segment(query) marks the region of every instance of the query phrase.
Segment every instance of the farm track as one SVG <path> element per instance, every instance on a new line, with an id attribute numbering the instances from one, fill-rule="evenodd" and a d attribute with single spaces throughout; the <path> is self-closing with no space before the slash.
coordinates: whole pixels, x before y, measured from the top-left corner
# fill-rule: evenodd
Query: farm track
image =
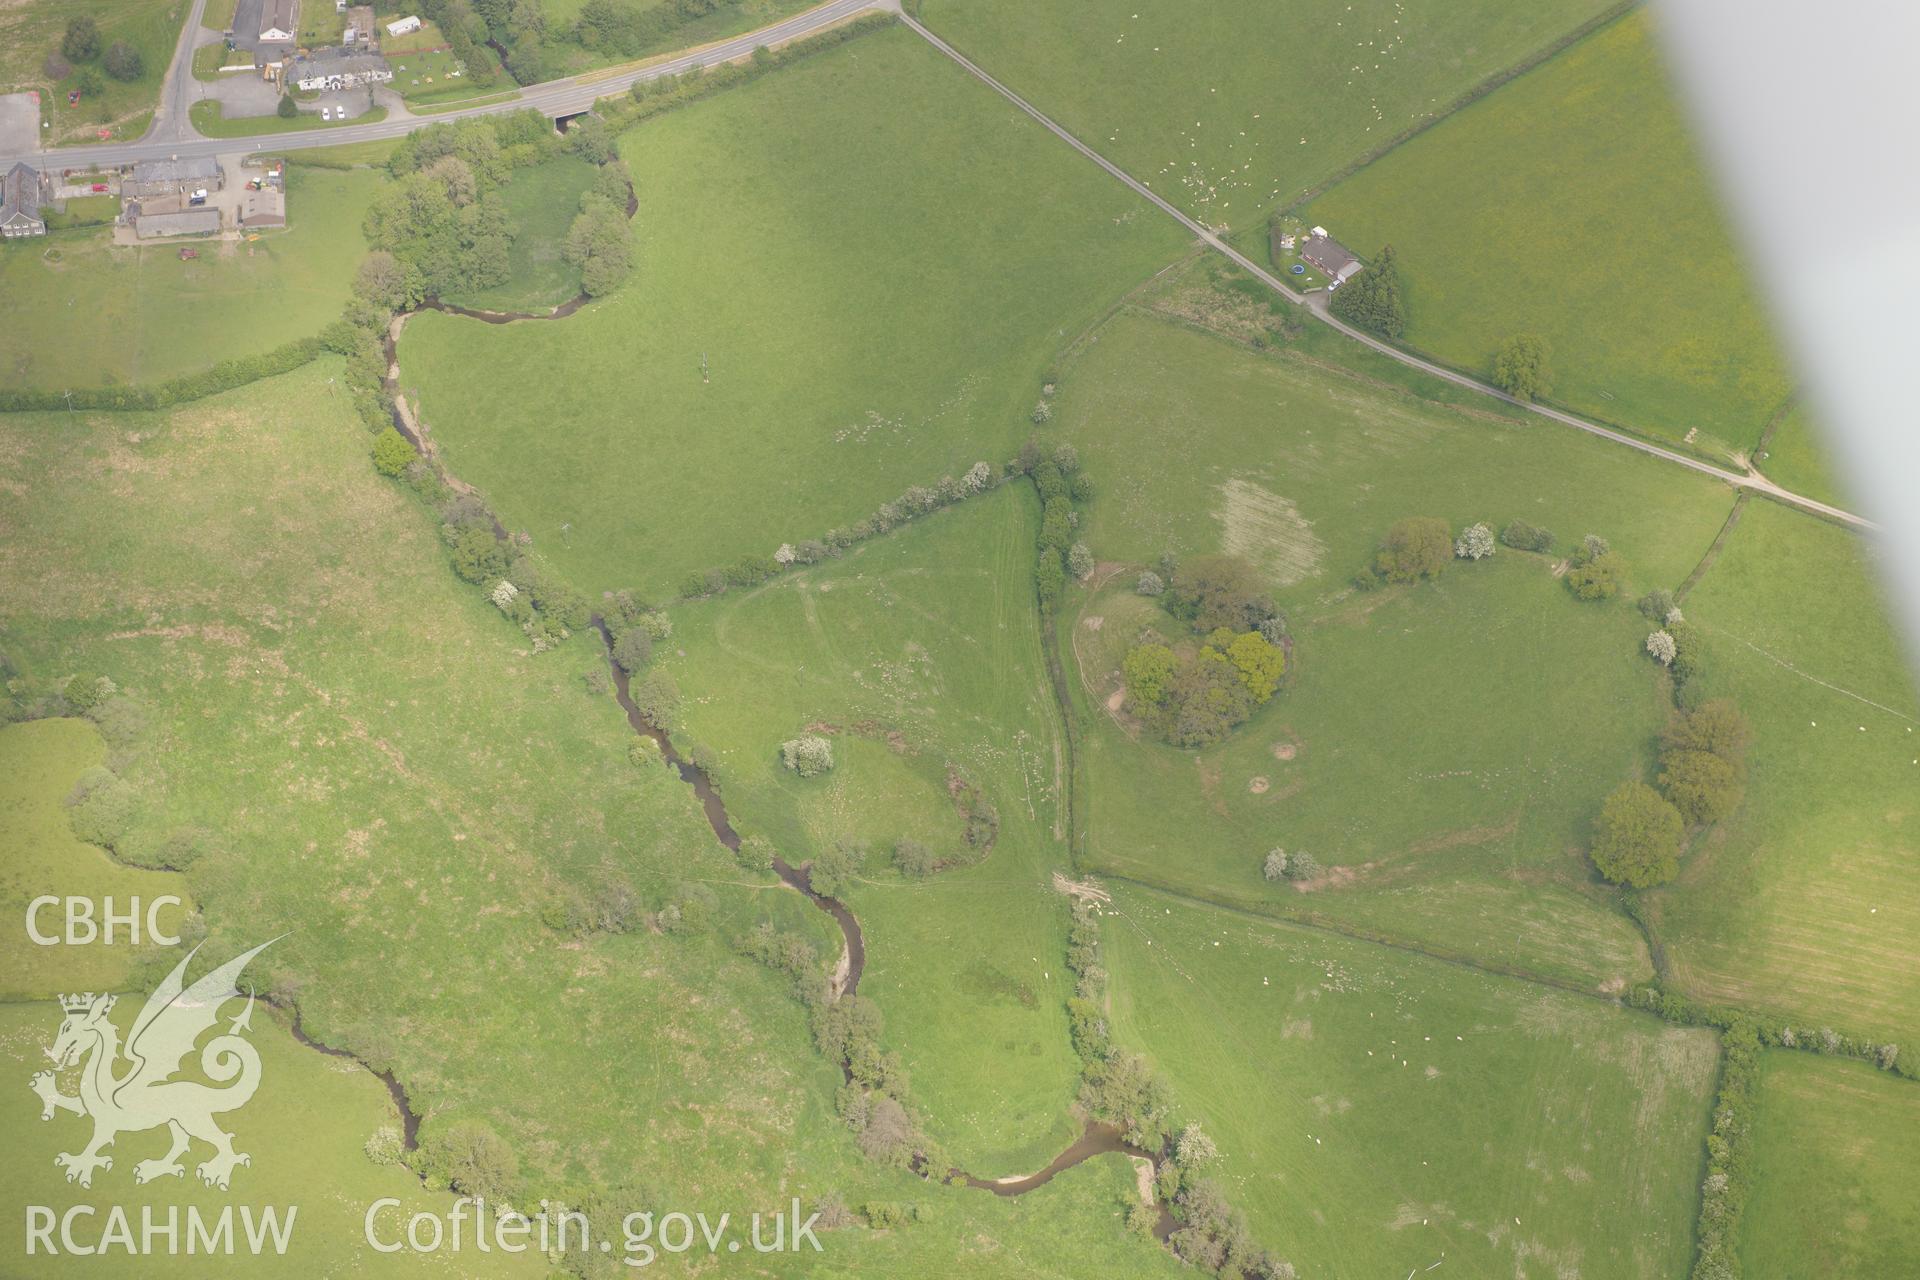
<path id="1" fill-rule="evenodd" d="M 1349 325 L 1329 313 L 1326 293 L 1301 294 L 1228 244 L 1220 235 L 1188 215 L 1045 114 L 904 11 L 898 19 L 948 59 L 1006 99 L 1027 116 L 1183 226 L 1212 251 L 1221 254 L 1252 277 L 1342 335 L 1401 364 L 1454 385 L 1726 483 L 1736 489 L 1758 493 L 1794 507 L 1859 528 L 1871 528 L 1873 523 L 1862 516 L 1785 489 L 1750 467 L 1738 473 L 1550 406 L 1520 399 L 1458 371 L 1419 356 Z"/>

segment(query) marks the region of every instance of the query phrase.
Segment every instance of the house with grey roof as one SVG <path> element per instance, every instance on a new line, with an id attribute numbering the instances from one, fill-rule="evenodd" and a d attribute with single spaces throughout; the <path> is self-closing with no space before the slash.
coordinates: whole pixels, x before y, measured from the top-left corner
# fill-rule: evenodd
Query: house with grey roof
<path id="1" fill-rule="evenodd" d="M 392 81 L 395 75 L 386 59 L 378 54 L 342 48 L 323 48 L 295 58 L 287 72 L 287 79 L 303 91 L 335 91 Z"/>
<path id="2" fill-rule="evenodd" d="M 52 193 L 50 180 L 45 173 L 24 163 L 15 163 L 0 181 L 0 236 L 8 239 L 44 235 L 47 227 L 41 209 L 43 204 L 50 201 Z"/>
<path id="3" fill-rule="evenodd" d="M 138 162 L 134 165 L 132 175 L 122 181 L 122 196 L 138 198 L 188 194 L 197 190 L 217 191 L 224 187 L 224 172 L 217 160 L 211 157 L 182 158 Z"/>
<path id="4" fill-rule="evenodd" d="M 136 209 L 130 218 L 139 239 L 148 239 L 192 235 L 216 235 L 221 229 L 220 212 L 210 209 L 188 209 L 171 212 L 142 212 Z"/>
<path id="5" fill-rule="evenodd" d="M 1363 265 L 1355 255 L 1329 236 L 1324 228 L 1316 226 L 1300 246 L 1300 257 L 1327 277 L 1330 290 L 1336 289 L 1348 279 L 1363 269 Z"/>

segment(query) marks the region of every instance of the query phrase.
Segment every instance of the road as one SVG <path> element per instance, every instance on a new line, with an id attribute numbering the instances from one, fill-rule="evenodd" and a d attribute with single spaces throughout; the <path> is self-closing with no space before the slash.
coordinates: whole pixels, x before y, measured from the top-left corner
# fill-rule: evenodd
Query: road
<path id="1" fill-rule="evenodd" d="M 142 160 L 209 156 L 254 151 L 278 152 L 398 138 L 430 123 L 532 108 L 554 118 L 588 110 L 596 99 L 626 92 L 633 84 L 727 63 L 749 56 L 757 47 L 781 45 L 846 21 L 872 9 L 894 9 L 898 0 L 831 0 L 782 21 L 663 61 L 636 68 L 596 71 L 522 88 L 510 99 L 489 104 L 365 124 L 220 139 L 201 138 L 192 130 L 187 111 L 193 96 L 191 57 L 205 0 L 196 0 L 169 70 L 154 124 L 142 138 L 130 143 L 74 146 L 18 155 L 0 155 L 0 172 L 19 160 L 54 170 L 72 167 L 117 166 Z"/>
<path id="2" fill-rule="evenodd" d="M 890 12 L 926 42 L 1099 167 L 1171 217 L 1207 246 L 1324 324 L 1396 362 L 1487 397 L 1727 483 L 1857 527 L 1874 527 L 1865 517 L 1785 489 L 1752 468 L 1737 472 L 1555 408 L 1517 399 L 1491 385 L 1422 358 L 1346 324 L 1330 313 L 1326 293 L 1303 294 L 1292 288 L 1043 113 L 901 9 L 899 0 L 831 0 L 777 23 L 645 67 L 597 71 L 523 88 L 508 100 L 421 116 L 333 128 L 220 139 L 200 138 L 192 128 L 188 110 L 192 97 L 192 54 L 206 0 L 195 0 L 168 72 L 154 124 L 142 139 L 128 144 L 72 147 L 19 156 L 0 156 L 0 171 L 20 159 L 51 168 L 125 164 L 144 159 L 219 155 L 256 150 L 286 151 L 397 138 L 429 123 L 531 108 L 553 117 L 589 110 L 596 99 L 626 92 L 633 84 L 727 63 L 750 55 L 757 47 L 783 45 L 874 10 Z"/>
<path id="3" fill-rule="evenodd" d="M 1088 159 L 1182 225 L 1200 241 L 1331 328 L 1401 364 L 1504 403 L 1722 481 L 1861 528 L 1875 527 L 1867 518 L 1782 488 L 1755 470 L 1734 471 L 1552 407 L 1518 399 L 1489 384 L 1424 359 L 1344 323 L 1329 312 L 1326 293 L 1303 294 L 1293 289 L 1145 184 L 1117 166 L 977 65 L 904 11 L 899 19 L 928 43 Z"/>

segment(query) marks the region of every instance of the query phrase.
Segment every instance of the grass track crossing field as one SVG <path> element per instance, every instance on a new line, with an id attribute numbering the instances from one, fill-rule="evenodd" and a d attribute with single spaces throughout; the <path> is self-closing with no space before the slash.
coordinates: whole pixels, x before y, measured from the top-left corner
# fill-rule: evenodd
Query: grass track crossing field
<path id="1" fill-rule="evenodd" d="M 1446 106 L 1488 78 L 1528 57 L 1607 8 L 1603 0 L 1547 0 L 1543 3 L 1306 0 L 1281 7 L 1258 0 L 1217 0 L 1200 6 L 1177 0 L 1085 0 L 1072 4 L 1036 4 L 1021 0 L 928 0 L 921 14 L 927 25 L 988 71 L 1156 191 L 1208 225 L 1246 227 Z"/>
<path id="2" fill-rule="evenodd" d="M 1838 1280 L 1920 1274 L 1920 1181 L 1912 1157 L 1920 1138 L 1920 1089 L 1859 1063 L 1774 1051 L 1765 1055 L 1758 1091 L 1753 1143 L 1756 1183 L 1742 1220 L 1740 1252 L 1747 1273 L 1785 1280 Z"/>
<path id="3" fill-rule="evenodd" d="M 981 458 L 998 461 L 1017 449 L 1051 354 L 1119 294 L 1176 254 L 1183 239 L 1172 225 L 904 30 L 866 36 L 628 131 L 620 144 L 638 185 L 637 270 L 621 291 L 558 324 L 489 325 L 433 313 L 413 319 L 399 347 L 405 386 L 420 389 L 424 413 L 455 472 L 487 493 L 512 527 L 525 529 L 585 588 L 674 588 L 686 571 L 772 550 L 862 518 L 912 484 L 931 484 Z"/>
<path id="4" fill-rule="evenodd" d="M 1762 305 L 1725 226 L 1657 54 L 1651 16 L 1643 9 L 1612 24 L 1387 155 L 1315 200 L 1302 212 L 1362 255 L 1393 243 L 1407 287 L 1407 343 L 1482 376 L 1503 342 L 1518 333 L 1537 333 L 1551 347 L 1552 399 L 1585 413 L 1676 442 L 1697 428 L 1692 444 L 1707 452 L 1747 453 L 1792 387 Z M 1797 257 L 1786 233 L 1778 251 Z M 1768 269 L 1803 269 L 1789 260 Z"/>
<path id="5" fill-rule="evenodd" d="M 201 243 L 196 260 L 181 261 L 175 245 L 114 247 L 103 229 L 79 230 L 8 243 L 0 251 L 0 291 L 33 320 L 0 336 L 0 374 L 9 386 L 54 389 L 121 383 L 153 383 L 316 334 L 339 315 L 349 293 L 354 267 L 366 250 L 360 221 L 381 177 L 370 172 L 300 169 L 297 161 L 290 165 L 289 230 L 264 234 L 255 243 Z"/>
<path id="6" fill-rule="evenodd" d="M 866 872 L 844 896 L 860 917 L 869 950 L 860 992 L 878 1001 L 887 1019 L 885 1043 L 906 1057 L 915 1098 L 964 1167 L 991 1177 L 1043 1168 L 1077 1130 L 1068 1113 L 1078 1071 L 1062 1009 L 1072 986 L 1063 962 L 1066 904 L 1048 885 L 1050 871 L 1068 865 L 1057 805 L 1061 744 L 1043 671 L 1029 577 L 1037 518 L 1029 487 L 1021 483 L 983 494 L 857 548 L 843 559 L 787 575 L 762 589 L 680 610 L 672 645 L 686 655 L 663 664 L 683 689 L 703 691 L 686 706 L 684 736 L 717 751 L 729 801 L 744 831 L 765 833 L 794 864 L 848 836 L 871 845 Z M 998 837 L 984 863 L 910 881 L 892 870 L 890 853 L 901 837 L 917 838 L 945 856 L 965 848 L 950 783 L 957 776 L 982 790 L 999 815 Z M 802 779 L 780 767 L 778 743 L 820 723 L 834 726 L 835 770 L 822 778 Z"/>
<path id="7" fill-rule="evenodd" d="M 1446 1259 L 1441 1273 L 1639 1278 L 1683 1274 L 1690 1257 L 1699 1161 L 1718 1056 L 1713 1033 L 1670 1027 L 1601 1002 L 1129 887 L 1119 889 L 1101 927 L 1103 961 L 1111 972 L 1116 1041 L 1146 1054 L 1170 1083 L 1182 1114 L 1198 1118 L 1223 1152 L 1211 1173 L 1251 1218 L 1256 1235 L 1312 1277 L 1403 1276 Z"/>
<path id="8" fill-rule="evenodd" d="M 1087 853 L 1096 868 L 1268 910 L 1303 914 L 1589 985 L 1646 975 L 1647 959 L 1631 925 L 1600 894 L 1581 855 L 1591 814 L 1615 783 L 1645 767 L 1666 707 L 1656 670 L 1639 652 L 1646 627 L 1625 601 L 1582 605 L 1553 576 L 1554 558 L 1503 550 L 1484 564 L 1457 564 L 1437 583 L 1356 595 L 1349 584 L 1389 524 L 1406 515 L 1440 515 L 1453 526 L 1522 517 L 1556 531 L 1562 550 L 1588 531 L 1604 532 L 1630 563 L 1634 589 L 1679 584 L 1711 541 L 1732 502 L 1724 487 L 1568 431 L 1496 420 L 1428 403 L 1280 354 L 1259 355 L 1209 335 L 1127 311 L 1105 326 L 1064 369 L 1054 430 L 1075 443 L 1096 486 L 1084 535 L 1097 559 L 1125 566 L 1094 599 L 1076 596 L 1062 615 L 1062 648 L 1076 659 L 1085 733 Z M 1174 626 L 1130 591 L 1137 572 L 1167 550 L 1181 557 L 1224 550 L 1249 558 L 1275 586 L 1296 638 L 1296 680 L 1224 744 L 1194 754 L 1135 739 L 1107 708 L 1121 656 L 1142 625 Z M 1305 851 L 1353 876 L 1307 894 L 1261 880 L 1260 859 L 1273 846 Z"/>
<path id="9" fill-rule="evenodd" d="M 1754 727 L 1746 800 L 1657 897 L 1657 927 L 1683 987 L 1697 994 L 1908 1045 L 1920 1036 L 1920 899 L 1911 872 L 1920 847 L 1920 817 L 1912 802 L 1920 783 L 1920 703 L 1884 609 L 1867 545 L 1858 535 L 1769 502 L 1754 502 L 1685 606 L 1689 617 L 1705 634 L 1713 691 L 1736 698 Z"/>

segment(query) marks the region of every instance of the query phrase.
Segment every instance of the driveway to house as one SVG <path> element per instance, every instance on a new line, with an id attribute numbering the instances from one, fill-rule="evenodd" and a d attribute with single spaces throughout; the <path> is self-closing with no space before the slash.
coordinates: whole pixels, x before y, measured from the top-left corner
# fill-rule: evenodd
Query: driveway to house
<path id="1" fill-rule="evenodd" d="M 240 148 L 278 152 L 398 138 L 428 123 L 534 108 L 553 118 L 585 112 L 600 98 L 619 95 L 635 84 L 745 59 L 760 47 L 777 47 L 841 24 L 870 10 L 897 10 L 899 0 L 831 0 L 776 23 L 672 57 L 619 68 L 601 69 L 520 89 L 503 101 L 406 118 L 390 118 L 374 123 L 220 139 L 199 138 L 192 129 L 186 109 L 193 98 L 192 47 L 206 0 L 196 0 L 168 76 L 154 125 L 140 141 L 0 155 L 0 170 L 21 159 L 45 168 L 118 166 L 142 160 L 220 155 Z"/>

